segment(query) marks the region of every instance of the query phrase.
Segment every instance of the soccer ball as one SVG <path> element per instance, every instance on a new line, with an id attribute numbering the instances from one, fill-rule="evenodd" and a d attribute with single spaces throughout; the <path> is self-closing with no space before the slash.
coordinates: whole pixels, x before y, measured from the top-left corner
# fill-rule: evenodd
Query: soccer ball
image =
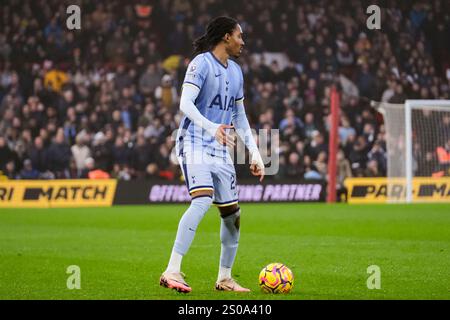
<path id="1" fill-rule="evenodd" d="M 293 286 L 294 280 L 294 276 L 292 272 L 288 267 L 281 263 L 271 263 L 262 269 L 259 275 L 259 284 L 262 290 L 267 293 L 289 293 Z"/>

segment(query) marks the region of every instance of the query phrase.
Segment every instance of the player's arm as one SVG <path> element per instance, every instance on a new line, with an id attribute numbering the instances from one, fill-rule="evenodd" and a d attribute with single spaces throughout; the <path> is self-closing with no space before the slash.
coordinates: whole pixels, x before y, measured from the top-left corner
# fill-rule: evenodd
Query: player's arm
<path id="1" fill-rule="evenodd" d="M 183 87 L 180 102 L 180 109 L 195 125 L 200 127 L 206 130 L 210 135 L 215 137 L 220 143 L 225 144 L 230 146 L 234 146 L 234 142 L 232 138 L 226 133 L 225 129 L 233 127 L 228 125 L 223 125 L 212 122 L 202 115 L 198 109 L 195 105 L 195 102 L 200 90 L 199 88 L 195 86 L 188 83 L 184 83 Z"/>
<path id="2" fill-rule="evenodd" d="M 263 179 L 265 174 L 265 169 L 264 164 L 257 146 L 250 127 L 247 117 L 245 113 L 244 102 L 244 90 L 243 86 L 244 82 L 243 77 L 242 70 L 240 70 L 240 82 L 239 91 L 236 99 L 235 100 L 235 107 L 233 108 L 232 121 L 238 135 L 244 142 L 250 153 L 250 160 L 251 164 L 250 167 L 251 173 L 256 176 L 260 176 L 260 183 Z"/>
<path id="3" fill-rule="evenodd" d="M 265 173 L 265 169 L 263 161 L 257 146 L 250 127 L 245 111 L 244 104 L 244 99 L 242 98 L 237 100 L 233 114 L 233 123 L 236 131 L 239 136 L 245 144 L 248 149 L 250 153 L 251 163 L 250 169 L 253 175 L 260 176 L 260 181 L 262 181 L 264 177 Z"/>

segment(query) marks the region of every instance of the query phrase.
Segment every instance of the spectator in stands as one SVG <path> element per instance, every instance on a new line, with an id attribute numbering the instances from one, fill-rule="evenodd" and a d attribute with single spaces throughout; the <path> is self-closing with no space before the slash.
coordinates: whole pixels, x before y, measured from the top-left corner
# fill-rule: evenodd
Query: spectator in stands
<path id="1" fill-rule="evenodd" d="M 86 159 L 90 158 L 91 157 L 91 153 L 90 148 L 86 145 L 86 141 L 87 139 L 86 135 L 82 132 L 83 133 L 79 133 L 76 137 L 76 144 L 71 147 L 72 157 L 74 158 L 77 172 L 78 172 L 78 176 L 80 176 L 82 171 L 85 167 Z"/>
<path id="2" fill-rule="evenodd" d="M 30 148 L 29 153 L 29 159 L 31 160 L 32 166 L 33 168 L 42 173 L 46 171 L 48 167 L 48 151 L 46 147 L 44 145 L 43 139 L 39 136 L 38 136 L 34 139 L 34 143 L 32 147 Z"/>
<path id="3" fill-rule="evenodd" d="M 369 160 L 366 167 L 364 174 L 364 176 L 369 177 L 378 177 L 382 176 L 378 169 L 378 164 L 376 160 Z"/>
<path id="4" fill-rule="evenodd" d="M 374 98 L 374 93 L 373 89 L 375 85 L 375 79 L 373 73 L 369 71 L 369 66 L 367 63 L 363 62 L 360 67 L 360 69 L 357 76 L 356 83 L 358 87 L 359 91 L 362 96 L 370 98 Z"/>
<path id="5" fill-rule="evenodd" d="M 312 162 L 316 160 L 320 152 L 325 152 L 325 155 L 328 151 L 328 148 L 325 142 L 323 134 L 318 131 L 314 131 L 312 135 L 312 140 L 310 143 L 308 149 L 307 147 L 306 153 L 311 156 Z"/>
<path id="6" fill-rule="evenodd" d="M 69 167 L 71 156 L 71 152 L 70 147 L 65 141 L 64 134 L 61 128 L 57 133 L 52 144 L 50 146 L 48 150 L 48 167 L 53 169 L 52 170 L 55 174 L 56 178 L 62 178 L 62 179 L 70 177 L 69 172 Z"/>
<path id="7" fill-rule="evenodd" d="M 352 52 L 350 51 L 349 46 L 346 42 L 338 41 L 338 50 L 336 55 L 337 61 L 340 65 L 346 67 L 351 66 L 354 62 L 354 56 Z"/>
<path id="8" fill-rule="evenodd" d="M 296 117 L 294 112 L 291 108 L 286 111 L 285 118 L 279 123 L 279 128 L 284 136 L 290 136 L 292 135 L 303 136 L 303 129 L 304 125 L 300 118 Z"/>
<path id="9" fill-rule="evenodd" d="M 417 157 L 417 168 L 416 175 L 422 177 L 430 177 L 437 172 L 439 172 L 439 169 L 436 164 L 436 157 L 433 152 L 429 151 L 426 151 L 424 156 Z"/>
<path id="10" fill-rule="evenodd" d="M 323 180 L 324 178 L 318 171 L 316 167 L 312 164 L 313 165 L 309 165 L 305 166 L 305 170 L 304 179 L 307 180 Z"/>
<path id="11" fill-rule="evenodd" d="M 397 83 L 394 90 L 394 95 L 392 96 L 388 102 L 393 103 L 404 103 L 407 97 L 406 96 L 404 93 L 404 89 L 402 85 L 398 83 Z"/>
<path id="12" fill-rule="evenodd" d="M 37 179 L 40 177 L 40 172 L 33 168 L 32 163 L 30 159 L 25 159 L 24 161 L 22 170 L 20 172 L 20 179 L 26 179 L 30 180 Z"/>
<path id="13" fill-rule="evenodd" d="M 161 74 L 154 63 L 152 63 L 147 66 L 146 72 L 144 72 L 141 76 L 139 80 L 139 89 L 142 94 L 147 97 L 151 95 L 155 92 L 155 90 L 160 84 L 162 75 Z"/>
<path id="14" fill-rule="evenodd" d="M 372 145 L 374 142 L 376 138 L 376 134 L 374 125 L 372 123 L 368 122 L 367 121 L 364 125 L 362 135 L 366 140 L 369 145 Z"/>
<path id="15" fill-rule="evenodd" d="M 308 112 L 307 114 L 306 112 L 305 119 L 304 129 L 306 137 L 306 138 L 311 139 L 313 139 L 314 134 L 317 132 L 318 132 L 318 128 L 315 122 L 315 118 L 313 113 L 312 112 Z"/>
<path id="16" fill-rule="evenodd" d="M 100 169 L 96 168 L 94 159 L 90 157 L 86 158 L 88 159 L 85 159 L 84 167 L 81 172 L 80 177 L 80 178 L 85 179 L 109 179 L 110 177 L 109 173 L 106 172 Z"/>
<path id="17" fill-rule="evenodd" d="M 143 135 L 138 135 L 136 145 L 132 151 L 131 156 L 131 165 L 135 172 L 136 177 L 141 179 L 144 178 L 147 173 L 147 169 L 150 163 L 154 163 L 153 152 L 154 146 L 152 146 L 148 143 Z"/>
<path id="18" fill-rule="evenodd" d="M 327 176 L 328 167 L 327 160 L 327 152 L 325 151 L 320 151 L 318 155 L 316 160 L 314 161 L 313 162 L 314 167 L 316 168 L 318 173 L 324 178 L 328 177 Z"/>
<path id="19" fill-rule="evenodd" d="M 345 180 L 353 176 L 351 168 L 350 163 L 345 157 L 345 155 L 342 149 L 339 149 L 339 150 L 337 154 L 337 188 L 336 186 L 337 192 L 337 197 L 338 201 L 341 201 L 343 197 L 346 197 L 347 191 L 347 190 L 344 184 Z"/>
<path id="20" fill-rule="evenodd" d="M 375 142 L 372 147 L 368 154 L 368 159 L 369 161 L 374 160 L 377 162 L 378 167 L 378 171 L 383 176 L 387 174 L 387 164 L 386 153 L 384 149 L 382 148 L 381 143 L 380 141 L 375 141 Z"/>
<path id="21" fill-rule="evenodd" d="M 300 161 L 300 157 L 298 153 L 294 152 L 290 152 L 288 159 L 288 162 L 286 166 L 285 175 L 288 178 L 300 179 L 303 175 L 303 169 Z"/>
<path id="22" fill-rule="evenodd" d="M 350 135 L 354 136 L 356 135 L 356 131 L 355 130 L 351 125 L 349 120 L 347 116 L 345 116 L 345 115 L 341 117 L 340 122 L 340 126 L 338 130 L 340 144 L 345 145 L 347 142 L 347 140 Z"/>
<path id="23" fill-rule="evenodd" d="M 170 150 L 166 144 L 162 144 L 159 148 L 159 152 L 156 157 L 155 162 L 157 165 L 159 170 L 159 174 L 161 178 L 165 178 L 166 179 L 171 180 L 174 178 L 173 171 L 170 169 L 173 169 L 173 164 L 171 164 L 170 157 Z"/>
<path id="24" fill-rule="evenodd" d="M 98 168 L 99 168 L 105 171 L 110 171 L 112 168 L 112 145 L 111 136 L 109 139 L 102 131 L 98 131 L 94 136 L 92 143 L 92 155 Z M 109 129 L 109 135 L 112 135 Z"/>
<path id="25" fill-rule="evenodd" d="M 351 166 L 353 170 L 360 169 L 365 169 L 365 168 L 367 161 L 367 143 L 364 137 L 362 136 L 358 136 L 349 153 L 348 157 L 351 164 Z"/>
<path id="26" fill-rule="evenodd" d="M 10 161 L 14 161 L 15 157 L 16 157 L 14 153 L 9 147 L 4 137 L 0 136 L 0 170 L 5 171 L 6 167 L 6 164 L 10 162 Z"/>
<path id="27" fill-rule="evenodd" d="M 19 179 L 20 177 L 20 176 L 17 171 L 15 163 L 12 159 L 5 164 L 4 172 L 3 174 L 9 179 Z"/>
<path id="28" fill-rule="evenodd" d="M 162 108 L 164 108 L 168 111 L 173 112 L 175 104 L 178 102 L 177 92 L 176 89 L 173 85 L 172 78 L 169 74 L 165 74 L 161 80 L 161 85 L 155 89 L 155 97 L 157 101 L 161 103 Z"/>
<path id="29" fill-rule="evenodd" d="M 388 80 L 387 83 L 387 87 L 384 91 L 382 95 L 381 100 L 383 102 L 389 102 L 394 95 L 395 94 L 396 82 L 393 80 Z"/>
<path id="30" fill-rule="evenodd" d="M 115 143 L 112 149 L 113 163 L 124 166 L 122 165 L 129 165 L 130 159 L 130 150 L 126 144 L 125 146 L 125 144 L 122 137 L 117 137 L 115 141 Z"/>

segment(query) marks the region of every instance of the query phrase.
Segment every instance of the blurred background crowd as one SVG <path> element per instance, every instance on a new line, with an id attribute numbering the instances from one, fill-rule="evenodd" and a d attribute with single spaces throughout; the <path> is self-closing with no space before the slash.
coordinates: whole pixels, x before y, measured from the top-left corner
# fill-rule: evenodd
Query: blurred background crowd
<path id="1" fill-rule="evenodd" d="M 405 99 L 450 99 L 450 3 L 445 0 L 416 1 L 304 0 L 255 0 L 237 1 L 215 0 L 158 0 L 152 1 L 84 0 L 2 0 L 0 13 L 0 168 L 3 176 L 12 179 L 95 178 L 142 179 L 160 178 L 177 181 L 181 171 L 171 159 L 174 142 L 172 136 L 181 118 L 178 105 L 182 80 L 192 53 L 192 40 L 203 34 L 210 18 L 224 14 L 237 18 L 243 29 L 246 48 L 240 61 L 245 76 L 245 106 L 251 126 L 256 129 L 280 129 L 280 146 L 275 150 L 280 156 L 280 171 L 271 179 L 292 178 L 327 178 L 329 97 L 331 84 L 338 78 L 343 91 L 339 132 L 338 179 L 340 183 L 348 176 L 386 176 L 386 135 L 382 117 L 362 97 L 386 102 L 403 103 Z M 372 3 L 382 7 L 381 30 L 368 30 L 366 9 Z M 81 30 L 68 30 L 66 7 L 77 3 L 81 8 Z M 285 54 L 285 62 L 282 66 L 278 60 L 266 61 L 266 52 Z M 250 176 L 247 166 L 238 166 L 238 177 Z"/>

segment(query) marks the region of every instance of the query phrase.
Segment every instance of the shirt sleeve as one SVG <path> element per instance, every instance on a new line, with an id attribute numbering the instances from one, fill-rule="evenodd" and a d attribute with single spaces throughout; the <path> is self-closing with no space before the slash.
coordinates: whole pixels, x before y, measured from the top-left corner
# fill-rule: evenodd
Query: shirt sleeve
<path id="1" fill-rule="evenodd" d="M 199 111 L 195 105 L 195 101 L 200 91 L 193 85 L 184 84 L 180 100 L 180 109 L 195 125 L 200 127 L 206 130 L 210 135 L 214 137 L 217 130 L 220 125 L 212 122 L 203 116 Z"/>
<path id="2" fill-rule="evenodd" d="M 235 128 L 235 130 L 238 135 L 242 140 L 249 150 L 251 154 L 259 153 L 259 151 L 254 138 L 245 112 L 245 108 L 243 103 L 243 99 L 239 102 L 237 102 L 236 106 L 233 111 L 232 118 L 232 122 Z"/>
<path id="3" fill-rule="evenodd" d="M 244 90 L 243 88 L 244 84 L 242 71 L 240 67 L 239 68 L 240 81 L 239 90 L 237 96 L 235 99 L 235 102 L 243 102 L 244 98 Z"/>
<path id="4" fill-rule="evenodd" d="M 203 55 L 197 55 L 189 64 L 184 78 L 183 85 L 189 85 L 197 87 L 199 89 L 201 89 L 206 79 L 208 72 L 208 63 Z"/>

